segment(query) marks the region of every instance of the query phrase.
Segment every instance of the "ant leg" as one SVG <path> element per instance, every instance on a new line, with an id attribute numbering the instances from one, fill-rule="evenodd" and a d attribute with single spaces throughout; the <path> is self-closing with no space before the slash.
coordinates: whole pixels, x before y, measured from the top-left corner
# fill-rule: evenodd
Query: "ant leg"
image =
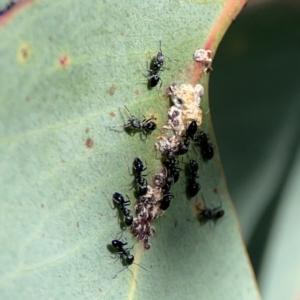
<path id="1" fill-rule="evenodd" d="M 117 275 L 125 269 L 129 267 L 128 266 L 124 266 L 126 267 L 122 267 L 124 268 L 120 270 L 113 278 L 114 280 L 117 276 Z"/>

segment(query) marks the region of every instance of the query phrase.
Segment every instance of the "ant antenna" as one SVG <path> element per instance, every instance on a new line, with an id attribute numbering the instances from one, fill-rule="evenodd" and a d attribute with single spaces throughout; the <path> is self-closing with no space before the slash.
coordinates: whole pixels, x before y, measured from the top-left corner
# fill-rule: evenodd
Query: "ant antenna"
<path id="1" fill-rule="evenodd" d="M 115 279 L 116 278 L 118 274 L 122 272 L 123 270 L 128 268 L 130 266 L 124 266 L 121 270 L 117 272 L 117 274 L 112 278 Z M 142 268 L 146 271 L 149 271 L 147 269 L 139 264 L 135 263 L 133 263 L 131 264 L 137 265 Z"/>
<path id="2" fill-rule="evenodd" d="M 132 263 L 136 265 L 137 265 L 142 268 L 146 271 L 148 271 L 146 268 L 139 264 L 135 263 Z"/>
<path id="3" fill-rule="evenodd" d="M 132 117 L 136 118 L 130 111 L 124 103 L 124 106 L 130 115 Z"/>

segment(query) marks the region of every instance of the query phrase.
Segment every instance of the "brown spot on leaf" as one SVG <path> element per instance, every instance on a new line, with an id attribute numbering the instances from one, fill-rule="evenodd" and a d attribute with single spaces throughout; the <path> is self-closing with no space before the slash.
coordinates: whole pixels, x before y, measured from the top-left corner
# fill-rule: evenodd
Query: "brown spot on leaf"
<path id="1" fill-rule="evenodd" d="M 129 17 L 129 13 L 126 13 L 126 17 L 128 18 Z"/>
<path id="2" fill-rule="evenodd" d="M 111 117 L 115 117 L 115 113 L 111 112 L 110 115 Z"/>
<path id="3" fill-rule="evenodd" d="M 138 95 L 140 94 L 140 92 L 137 88 L 137 90 L 135 90 L 135 94 Z"/>
<path id="4" fill-rule="evenodd" d="M 109 89 L 108 92 L 111 96 L 114 95 L 116 88 L 113 84 Z"/>
<path id="5" fill-rule="evenodd" d="M 45 207 L 44 204 L 41 204 L 40 207 L 43 208 Z"/>
<path id="6" fill-rule="evenodd" d="M 24 44 L 21 45 L 18 52 L 18 59 L 20 63 L 26 63 L 30 57 L 31 53 L 30 49 L 28 45 L 24 43 Z"/>
<path id="7" fill-rule="evenodd" d="M 85 131 L 86 134 L 90 133 L 89 132 L 89 128 L 86 128 Z"/>
<path id="8" fill-rule="evenodd" d="M 29 102 L 30 100 L 29 96 L 28 98 L 27 96 L 25 99 L 26 102 Z"/>
<path id="9" fill-rule="evenodd" d="M 93 140 L 90 138 L 89 137 L 86 141 L 86 146 L 89 148 L 93 147 Z"/>
<path id="10" fill-rule="evenodd" d="M 218 192 L 217 188 L 214 188 L 213 191 L 215 194 L 218 194 Z"/>
<path id="11" fill-rule="evenodd" d="M 198 199 L 197 198 L 193 205 L 193 212 L 195 216 L 199 216 L 199 214 L 203 211 L 204 207 L 204 202 L 202 200 Z"/>
<path id="12" fill-rule="evenodd" d="M 174 225 L 175 229 L 177 227 L 178 223 L 177 219 L 176 221 L 175 219 Z"/>
<path id="13" fill-rule="evenodd" d="M 102 292 L 102 289 L 100 288 L 97 289 L 101 292 Z"/>
<path id="14" fill-rule="evenodd" d="M 63 68 L 67 67 L 70 63 L 70 61 L 68 57 L 67 56 L 63 56 L 59 58 L 59 65 L 62 69 Z"/>
<path id="15" fill-rule="evenodd" d="M 65 162 L 62 158 L 61 163 L 65 163 Z"/>
<path id="16" fill-rule="evenodd" d="M 76 223 L 77 228 L 79 228 L 79 222 Z"/>
<path id="17" fill-rule="evenodd" d="M 124 36 L 124 34 L 125 33 L 121 32 L 121 36 Z"/>

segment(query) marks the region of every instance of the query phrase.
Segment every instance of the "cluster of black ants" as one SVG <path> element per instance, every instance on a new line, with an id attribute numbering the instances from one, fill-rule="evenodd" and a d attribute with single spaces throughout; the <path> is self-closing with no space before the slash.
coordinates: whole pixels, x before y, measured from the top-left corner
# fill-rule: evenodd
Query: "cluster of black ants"
<path id="1" fill-rule="evenodd" d="M 197 135 L 197 125 L 196 121 L 192 121 L 185 130 L 185 134 L 176 151 L 169 149 L 164 151 L 162 162 L 164 167 L 161 172 L 153 175 L 153 186 L 149 185 L 143 173 L 147 168 L 140 158 L 135 158 L 132 165 L 134 178 L 133 185 L 138 195 L 136 203 L 134 207 L 136 217 L 131 216 L 131 211 L 127 208 L 130 204 L 129 196 L 126 201 L 124 196 L 117 192 L 113 194 L 112 200 L 123 216 L 124 223 L 131 228 L 132 235 L 143 243 L 145 250 L 150 248 L 149 238 L 155 234 L 155 228 L 151 226 L 151 222 L 162 215 L 169 207 L 174 195 L 170 192 L 171 186 L 178 181 L 181 169 L 178 166 L 180 162 L 177 157 L 188 152 L 191 141 L 200 146 L 203 160 L 209 160 L 213 158 L 214 154 L 214 148 L 209 142 L 209 137 L 204 131 L 200 131 Z M 142 132 L 146 135 L 155 130 L 157 126 L 155 122 L 156 118 L 152 117 L 148 119 L 145 118 L 141 121 L 130 112 L 126 106 L 125 107 L 131 117 L 124 126 L 125 129 Z M 134 264 L 134 257 L 130 252 L 130 248 L 125 248 L 127 241 L 114 240 L 110 243 L 116 254 L 120 254 L 124 267 L 120 272 L 132 264 Z M 189 177 L 187 188 L 187 192 L 190 197 L 196 196 L 200 189 L 200 184 L 196 181 L 199 166 L 196 161 L 191 159 L 188 165 Z M 162 53 L 160 43 L 160 49 L 152 66 L 148 73 L 148 86 L 155 87 L 161 79 L 158 74 L 162 69 L 164 62 L 164 56 Z M 224 210 L 217 208 L 212 209 L 204 207 L 199 216 L 204 219 L 220 219 L 224 214 Z"/>

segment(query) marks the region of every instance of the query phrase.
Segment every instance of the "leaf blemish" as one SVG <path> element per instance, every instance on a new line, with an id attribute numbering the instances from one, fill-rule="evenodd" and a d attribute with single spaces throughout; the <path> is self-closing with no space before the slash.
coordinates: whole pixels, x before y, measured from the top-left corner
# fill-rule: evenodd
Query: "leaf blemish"
<path id="1" fill-rule="evenodd" d="M 108 92 L 111 96 L 114 95 L 116 88 L 113 84 L 109 89 Z"/>
<path id="2" fill-rule="evenodd" d="M 115 113 L 111 112 L 110 115 L 111 117 L 115 117 Z"/>
<path id="3" fill-rule="evenodd" d="M 70 63 L 70 61 L 68 57 L 67 56 L 63 56 L 59 58 L 59 65 L 62 69 L 63 68 L 67 67 Z"/>
<path id="4" fill-rule="evenodd" d="M 89 128 L 86 128 L 85 131 L 86 134 L 90 133 L 89 132 Z"/>
<path id="5" fill-rule="evenodd" d="M 88 148 L 92 148 L 93 146 L 93 140 L 90 138 L 89 137 L 86 141 L 86 145 Z"/>
<path id="6" fill-rule="evenodd" d="M 27 62 L 30 57 L 31 53 L 29 46 L 26 44 L 22 44 L 19 49 L 18 54 L 18 60 L 20 63 L 24 63 Z"/>

